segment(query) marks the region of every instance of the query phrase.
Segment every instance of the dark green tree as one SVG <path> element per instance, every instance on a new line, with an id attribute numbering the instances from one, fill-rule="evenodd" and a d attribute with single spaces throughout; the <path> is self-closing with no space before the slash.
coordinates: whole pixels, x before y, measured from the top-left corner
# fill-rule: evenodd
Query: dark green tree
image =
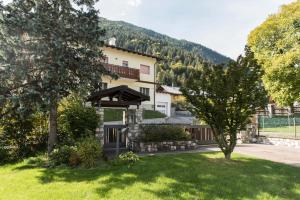
<path id="1" fill-rule="evenodd" d="M 100 27 L 99 12 L 94 8 L 95 0 L 15 0 L 11 3 L 1 7 L 0 18 L 0 71 L 1 75 L 0 98 L 0 104 L 4 105 L 8 102 L 18 109 L 19 111 L 37 107 L 47 110 L 49 114 L 49 125 L 48 154 L 52 151 L 57 139 L 57 105 L 61 98 L 68 96 L 71 92 L 86 91 L 91 90 L 100 85 L 101 75 L 106 72 L 104 68 L 99 61 L 103 55 L 100 48 L 103 44 L 103 36 L 106 32 Z M 2 114 L 6 112 L 1 110 Z"/>
<path id="2" fill-rule="evenodd" d="M 249 122 L 251 115 L 255 113 L 256 108 L 264 107 L 266 100 L 266 93 L 260 79 L 262 71 L 253 58 L 253 54 L 246 48 L 246 56 L 242 57 L 240 56 L 236 62 L 231 62 L 227 65 L 209 65 L 199 69 L 191 69 L 190 77 L 186 81 L 184 85 L 181 89 L 183 93 L 190 105 L 188 108 L 195 116 L 204 121 L 211 127 L 215 139 L 219 147 L 224 154 L 226 159 L 230 159 L 235 146 L 236 146 L 237 136 L 237 131 L 244 129 Z"/>

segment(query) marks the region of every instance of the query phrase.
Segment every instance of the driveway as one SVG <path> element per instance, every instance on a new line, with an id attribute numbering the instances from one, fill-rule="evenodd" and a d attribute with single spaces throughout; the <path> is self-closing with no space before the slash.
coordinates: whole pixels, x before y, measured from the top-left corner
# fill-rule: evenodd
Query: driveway
<path id="1" fill-rule="evenodd" d="M 259 144 L 240 144 L 235 147 L 234 152 L 235 153 L 237 153 L 255 157 L 258 158 L 272 161 L 300 167 L 300 149 L 289 147 L 271 145 Z M 145 155 L 166 154 L 189 153 L 201 152 L 205 152 L 220 151 L 220 149 L 215 145 L 204 145 L 199 148 L 200 149 L 188 151 L 161 152 L 151 153 L 142 153 L 139 155 Z"/>
<path id="2" fill-rule="evenodd" d="M 300 167 L 300 149 L 293 148 L 291 147 L 277 146 L 273 145 L 257 144 L 242 144 L 237 146 L 236 147 L 234 151 L 234 152 L 247 155 L 252 156 L 259 158 L 287 164 Z"/>

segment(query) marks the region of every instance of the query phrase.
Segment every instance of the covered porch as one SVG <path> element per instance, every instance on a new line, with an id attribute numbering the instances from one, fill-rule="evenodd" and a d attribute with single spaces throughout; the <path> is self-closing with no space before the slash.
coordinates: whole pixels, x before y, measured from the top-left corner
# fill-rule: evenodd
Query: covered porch
<path id="1" fill-rule="evenodd" d="M 140 106 L 143 101 L 149 101 L 150 97 L 132 89 L 125 85 L 115 87 L 99 91 L 92 94 L 88 99 L 96 109 L 100 117 L 98 127 L 96 130 L 96 137 L 101 143 L 103 147 L 105 152 L 113 152 L 117 155 L 122 150 L 135 150 L 134 142 L 138 140 L 140 136 L 140 125 L 143 119 L 142 112 Z M 104 125 L 104 108 L 126 108 L 123 112 L 123 117 L 122 124 L 114 124 Z"/>

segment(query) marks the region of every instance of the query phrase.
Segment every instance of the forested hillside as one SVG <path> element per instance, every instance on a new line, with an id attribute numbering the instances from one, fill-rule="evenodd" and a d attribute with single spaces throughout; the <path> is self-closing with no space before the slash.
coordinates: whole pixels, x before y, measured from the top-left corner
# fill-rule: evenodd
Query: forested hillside
<path id="1" fill-rule="evenodd" d="M 205 62 L 216 63 L 216 64 L 229 62 L 230 58 L 224 56 L 208 48 L 198 44 L 184 40 L 178 40 L 162 34 L 121 21 L 112 21 L 102 18 L 102 27 L 107 31 L 106 37 L 109 38 L 115 36 L 117 39 L 116 45 L 125 48 L 149 54 L 157 55 L 165 60 L 159 64 L 157 76 L 158 79 L 161 83 L 171 85 L 171 84 L 180 85 L 180 81 L 185 78 L 189 68 L 200 65 Z"/>

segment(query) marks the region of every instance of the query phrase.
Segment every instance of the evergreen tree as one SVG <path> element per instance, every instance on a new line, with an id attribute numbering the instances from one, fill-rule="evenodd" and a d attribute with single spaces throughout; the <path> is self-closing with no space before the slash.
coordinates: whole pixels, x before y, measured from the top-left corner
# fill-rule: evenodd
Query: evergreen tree
<path id="1" fill-rule="evenodd" d="M 5 6 L 1 5 L 0 22 L 0 71 L 1 75 L 0 98 L 0 104 L 4 106 L 8 102 L 20 110 L 35 107 L 44 108 L 49 111 L 49 125 L 48 154 L 52 151 L 57 139 L 57 106 L 60 99 L 67 96 L 72 92 L 76 92 L 80 90 L 89 90 L 99 86 L 101 79 L 101 75 L 106 72 L 104 68 L 99 62 L 99 58 L 103 57 L 102 52 L 100 48 L 103 44 L 103 38 L 105 31 L 100 27 L 99 12 L 93 7 L 96 1 L 92 0 L 16 0 Z"/>

